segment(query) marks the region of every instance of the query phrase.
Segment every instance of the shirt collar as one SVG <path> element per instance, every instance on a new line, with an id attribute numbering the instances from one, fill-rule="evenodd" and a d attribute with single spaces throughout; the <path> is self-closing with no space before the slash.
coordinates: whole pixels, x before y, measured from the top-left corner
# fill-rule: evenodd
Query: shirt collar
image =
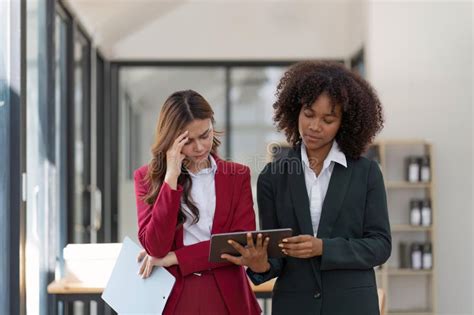
<path id="1" fill-rule="evenodd" d="M 211 154 L 209 154 L 209 158 L 211 166 L 208 168 L 203 169 L 201 170 L 197 173 L 192 173 L 191 171 L 187 170 L 191 177 L 196 177 L 200 175 L 211 174 L 215 174 L 217 170 L 217 164 L 214 158 Z"/>
<path id="2" fill-rule="evenodd" d="M 347 160 L 345 154 L 340 150 L 339 146 L 336 141 L 333 141 L 333 144 L 323 164 L 323 166 L 322 170 L 326 169 L 332 163 L 330 162 L 335 162 L 347 168 Z M 303 164 L 311 170 L 310 166 L 306 148 L 303 142 L 302 141 L 301 148 L 301 156 Z"/>

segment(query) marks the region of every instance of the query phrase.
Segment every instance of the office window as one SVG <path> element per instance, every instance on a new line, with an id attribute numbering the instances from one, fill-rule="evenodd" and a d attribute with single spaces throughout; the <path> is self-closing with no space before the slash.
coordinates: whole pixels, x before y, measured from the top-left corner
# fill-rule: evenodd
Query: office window
<path id="1" fill-rule="evenodd" d="M 53 228 L 53 239 L 57 260 L 62 262 L 62 248 L 66 245 L 67 229 L 67 213 L 68 207 L 67 198 L 68 176 L 68 164 L 67 151 L 68 143 L 67 134 L 68 112 L 68 88 L 69 80 L 67 64 L 68 54 L 68 29 L 70 21 L 64 12 L 57 7 L 55 18 L 54 47 L 54 115 L 55 113 L 54 122 L 54 189 L 55 193 L 53 196 L 55 205 L 52 219 L 54 223 Z M 59 270 L 58 275 L 62 274 L 63 270 Z M 62 267 L 62 263 L 58 265 Z"/>
<path id="2" fill-rule="evenodd" d="M 54 2 L 42 0 L 27 1 L 27 52 L 26 56 L 27 74 L 26 104 L 27 108 L 26 149 L 27 185 L 26 234 L 26 307 L 29 314 L 48 314 L 48 301 L 51 297 L 46 292 L 47 285 L 61 274 L 60 266 L 61 252 L 66 240 L 66 225 L 65 214 L 67 210 L 67 162 L 67 113 L 70 106 L 68 100 L 68 56 L 67 49 L 69 20 L 57 11 Z"/>
<path id="3" fill-rule="evenodd" d="M 26 254 L 26 302 L 27 312 L 33 314 L 47 314 L 47 298 L 46 287 L 50 279 L 49 257 L 45 259 L 49 252 L 49 239 L 48 232 L 49 224 L 48 215 L 53 207 L 52 182 L 49 180 L 54 178 L 52 161 L 48 158 L 49 146 L 49 124 L 54 122 L 48 119 L 50 107 L 46 103 L 55 103 L 48 98 L 52 95 L 46 94 L 49 82 L 46 51 L 47 47 L 46 1 L 41 0 L 27 2 L 27 89 L 26 93 L 27 99 L 27 172 L 28 176 L 27 185 L 27 203 Z"/>
<path id="4" fill-rule="evenodd" d="M 20 12 L 21 4 L 7 1 L 0 1 L 0 162 L 0 276 L 0 314 L 15 314 L 19 312 L 20 300 L 19 274 L 20 270 L 20 260 L 18 254 L 20 247 L 19 233 L 20 227 L 19 215 L 21 204 L 20 200 L 21 196 L 20 191 L 21 186 L 20 145 L 21 138 L 20 133 L 21 126 L 20 121 L 20 96 L 21 92 L 20 79 L 20 62 L 21 54 L 19 42 L 22 35 L 19 30 Z"/>
<path id="5" fill-rule="evenodd" d="M 284 136 L 276 131 L 276 127 L 273 124 L 273 104 L 275 100 L 275 93 L 278 82 L 285 70 L 285 67 L 255 67 L 251 68 L 239 67 L 231 68 L 231 80 L 230 97 L 231 119 L 230 123 L 231 129 L 230 137 L 231 141 L 231 158 L 235 161 L 249 166 L 252 172 L 251 176 L 254 192 L 258 175 L 270 158 L 270 153 L 268 147 L 271 144 L 285 142 Z"/>
<path id="6" fill-rule="evenodd" d="M 90 109 L 90 43 L 77 27 L 74 31 L 74 42 L 73 46 L 74 56 L 74 68 L 73 72 L 74 92 L 74 123 L 73 128 L 74 140 L 74 197 L 74 210 L 72 216 L 73 223 L 70 226 L 70 243 L 86 243 L 90 242 L 90 224 L 91 220 L 90 207 Z"/>
<path id="7" fill-rule="evenodd" d="M 94 138 L 96 138 L 95 147 L 95 155 L 96 157 L 95 168 L 91 171 L 96 174 L 96 188 L 94 198 L 94 205 L 93 228 L 94 232 L 92 242 L 95 240 L 100 243 L 109 241 L 108 236 L 105 230 L 106 222 L 112 219 L 104 217 L 105 213 L 105 170 L 106 166 L 105 159 L 105 115 L 106 99 L 105 95 L 107 91 L 106 88 L 106 73 L 105 68 L 106 64 L 103 58 L 98 53 L 96 56 L 96 95 L 95 118 L 96 125 Z"/>

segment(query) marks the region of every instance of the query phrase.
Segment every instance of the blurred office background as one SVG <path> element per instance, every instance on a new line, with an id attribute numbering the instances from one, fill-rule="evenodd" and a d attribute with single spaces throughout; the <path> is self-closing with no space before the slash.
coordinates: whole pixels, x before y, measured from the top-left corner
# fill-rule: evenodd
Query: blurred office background
<path id="1" fill-rule="evenodd" d="M 254 197 L 257 176 L 270 157 L 269 145 L 286 141 L 272 123 L 272 105 L 278 80 L 290 64 L 300 60 L 331 60 L 340 62 L 364 76 L 375 87 L 384 106 L 386 123 L 377 140 L 429 143 L 431 148 L 431 168 L 437 179 L 430 188 L 430 197 L 436 201 L 435 229 L 402 229 L 394 240 L 412 239 L 433 242 L 434 269 L 425 273 L 398 272 L 383 274 L 378 281 L 388 287 L 388 314 L 473 314 L 473 175 L 473 1 L 378 1 L 372 0 L 300 1 L 257 1 L 51 0 L 0 0 L 0 249 L 0 314 L 51 314 L 52 297 L 47 291 L 47 285 L 65 275 L 64 246 L 74 243 L 115 243 L 127 236 L 138 239 L 132 171 L 149 161 L 154 129 L 162 103 L 174 90 L 195 89 L 207 99 L 215 111 L 216 129 L 223 132 L 220 156 L 251 166 Z M 398 258 L 394 255 L 389 266 L 395 266 Z M 79 308 L 76 313 L 95 312 Z"/>

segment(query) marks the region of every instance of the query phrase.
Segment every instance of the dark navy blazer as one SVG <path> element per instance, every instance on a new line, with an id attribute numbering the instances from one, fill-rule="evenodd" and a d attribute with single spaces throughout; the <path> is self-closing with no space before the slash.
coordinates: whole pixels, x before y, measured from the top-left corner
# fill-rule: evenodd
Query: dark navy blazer
<path id="1" fill-rule="evenodd" d="M 382 174 L 377 163 L 362 157 L 357 160 L 347 158 L 347 168 L 335 162 L 328 189 L 323 205 L 317 236 L 323 240 L 323 256 L 307 259 L 303 259 L 288 257 L 280 259 L 269 259 L 271 267 L 269 272 L 261 274 L 246 270 L 250 278 L 256 285 L 278 276 L 273 292 L 272 309 L 273 315 L 375 315 L 379 314 L 377 292 L 374 267 L 385 263 L 391 254 L 391 237 L 384 182 Z M 306 234 L 314 235 L 310 214 L 310 207 L 301 160 L 301 151 L 299 147 L 289 151 L 288 155 L 267 165 L 258 178 L 257 193 L 261 229 L 292 228 L 294 235 Z"/>

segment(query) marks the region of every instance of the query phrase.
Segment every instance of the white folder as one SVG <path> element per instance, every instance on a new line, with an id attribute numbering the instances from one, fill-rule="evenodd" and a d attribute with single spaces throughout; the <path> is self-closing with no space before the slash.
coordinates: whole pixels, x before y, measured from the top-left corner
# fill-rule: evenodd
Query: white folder
<path id="1" fill-rule="evenodd" d="M 106 287 L 101 297 L 109 305 L 120 315 L 151 315 L 162 314 L 167 300 L 175 282 L 175 278 L 165 268 L 159 267 L 154 267 L 150 277 L 143 279 L 138 274 L 141 263 L 137 263 L 137 256 L 142 249 L 128 237 L 125 237 L 122 247 Z"/>

